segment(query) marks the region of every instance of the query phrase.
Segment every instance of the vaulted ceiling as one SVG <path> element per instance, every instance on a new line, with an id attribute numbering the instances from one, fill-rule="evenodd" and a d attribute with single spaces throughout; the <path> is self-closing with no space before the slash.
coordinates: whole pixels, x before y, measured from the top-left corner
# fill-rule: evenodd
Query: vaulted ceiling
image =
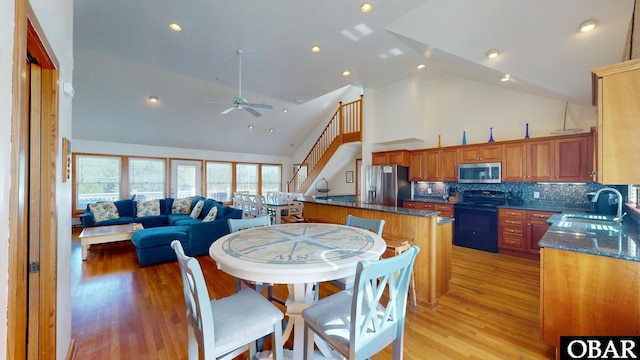
<path id="1" fill-rule="evenodd" d="M 97 1 L 75 0 L 74 5 L 74 62 L 73 139 L 79 139 L 209 150 L 280 155 L 290 155 L 311 130 L 334 111 L 349 86 L 375 89 L 411 76 L 427 81 L 447 74 L 587 106 L 591 101 L 591 69 L 621 61 L 634 0 L 550 0 L 528 1 L 498 0 L 372 0 L 373 12 L 359 12 L 361 2 L 338 0 L 312 1 L 271 0 L 204 1 L 196 0 L 143 2 L 126 0 Z M 221 115 L 238 94 L 240 84 L 243 97 L 251 103 L 269 103 L 274 109 L 256 109 L 263 115 L 256 118 L 245 110 Z M 597 19 L 598 27 L 590 33 L 578 33 L 578 25 L 589 19 Z M 238 48 L 243 48 L 241 85 L 239 81 Z M 492 61 L 485 56 L 490 49 L 498 49 L 501 55 Z M 176 33 L 167 27 L 173 21 L 184 29 Z M 506 74 L 511 75 L 511 82 L 499 81 Z M 312 53 L 311 46 L 321 47 L 320 53 Z M 158 103 L 147 102 L 150 96 L 158 97 Z M 421 70 L 415 68 L 419 63 L 427 66 Z"/>

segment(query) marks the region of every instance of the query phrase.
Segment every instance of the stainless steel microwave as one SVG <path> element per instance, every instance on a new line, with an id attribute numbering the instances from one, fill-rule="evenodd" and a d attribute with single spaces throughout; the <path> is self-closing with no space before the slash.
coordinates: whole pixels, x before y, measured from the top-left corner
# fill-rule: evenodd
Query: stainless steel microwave
<path id="1" fill-rule="evenodd" d="M 484 163 L 462 164 L 458 164 L 458 183 L 501 183 L 501 162 L 495 162 L 493 163 Z"/>

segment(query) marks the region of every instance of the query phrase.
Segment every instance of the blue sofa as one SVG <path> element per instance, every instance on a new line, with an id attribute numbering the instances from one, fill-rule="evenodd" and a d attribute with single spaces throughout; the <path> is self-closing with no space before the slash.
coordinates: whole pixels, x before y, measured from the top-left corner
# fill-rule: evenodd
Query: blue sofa
<path id="1" fill-rule="evenodd" d="M 96 222 L 88 206 L 81 218 L 82 228 L 97 226 L 103 226 L 134 223 L 141 223 L 145 228 L 134 233 L 131 240 L 135 247 L 139 262 L 141 266 L 176 260 L 175 253 L 170 246 L 171 241 L 175 239 L 180 240 L 187 255 L 192 256 L 198 256 L 208 254 L 208 249 L 214 241 L 223 236 L 229 234 L 227 220 L 231 218 L 236 219 L 242 218 L 242 211 L 225 205 L 212 199 L 197 196 L 193 198 L 189 212 L 191 212 L 199 200 L 204 200 L 204 205 L 200 214 L 197 218 L 191 218 L 189 214 L 171 214 L 174 198 L 160 199 L 160 215 L 137 217 L 136 200 L 122 200 L 114 202 L 119 214 L 119 218 Z M 215 205 L 218 209 L 215 220 L 203 222 L 204 218 Z"/>

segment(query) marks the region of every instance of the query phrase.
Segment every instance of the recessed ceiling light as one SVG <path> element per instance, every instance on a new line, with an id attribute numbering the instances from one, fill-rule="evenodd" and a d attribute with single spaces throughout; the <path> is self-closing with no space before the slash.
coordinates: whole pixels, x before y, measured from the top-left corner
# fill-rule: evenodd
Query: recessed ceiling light
<path id="1" fill-rule="evenodd" d="M 588 19 L 590 20 L 585 21 L 580 25 L 579 30 L 582 32 L 587 32 L 592 31 L 596 27 L 598 23 L 597 20 L 593 19 Z"/>
<path id="2" fill-rule="evenodd" d="M 271 133 L 274 133 L 275 131 L 275 129 L 274 128 L 270 128 L 268 131 Z"/>
<path id="3" fill-rule="evenodd" d="M 364 13 L 368 13 L 368 12 L 372 11 L 373 7 L 371 3 L 365 2 L 360 7 L 360 11 Z"/>
<path id="4" fill-rule="evenodd" d="M 350 75 L 351 74 L 350 71 L 347 70 L 343 72 L 342 75 L 345 76 L 345 77 Z"/>
<path id="5" fill-rule="evenodd" d="M 182 26 L 177 23 L 170 23 L 169 26 L 170 29 L 174 31 L 178 32 L 182 31 Z"/>
<path id="6" fill-rule="evenodd" d="M 149 96 L 148 101 L 152 103 L 157 103 L 159 100 L 157 96 Z"/>
<path id="7" fill-rule="evenodd" d="M 252 130 L 254 127 L 254 125 L 249 125 L 248 128 L 250 130 Z"/>
<path id="8" fill-rule="evenodd" d="M 492 49 L 487 52 L 486 57 L 489 59 L 493 59 L 497 58 L 500 54 L 500 52 L 496 49 Z"/>
<path id="9" fill-rule="evenodd" d="M 287 113 L 288 111 L 287 107 L 286 109 L 285 107 L 282 111 L 283 113 Z"/>
<path id="10" fill-rule="evenodd" d="M 511 79 L 511 75 L 509 74 L 505 74 L 501 79 L 502 82 L 510 81 Z"/>
<path id="11" fill-rule="evenodd" d="M 425 68 L 427 66 L 424 64 L 420 64 L 415 67 L 419 70 L 421 70 Z"/>
<path id="12" fill-rule="evenodd" d="M 312 52 L 317 53 L 321 51 L 320 47 L 318 46 L 313 46 L 311 49 Z"/>

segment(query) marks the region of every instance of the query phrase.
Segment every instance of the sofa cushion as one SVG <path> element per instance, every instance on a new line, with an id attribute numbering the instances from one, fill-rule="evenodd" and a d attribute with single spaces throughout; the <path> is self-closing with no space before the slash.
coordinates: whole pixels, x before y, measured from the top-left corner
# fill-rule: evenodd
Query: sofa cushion
<path id="1" fill-rule="evenodd" d="M 187 241 L 188 237 L 187 231 L 189 227 L 185 226 L 171 226 L 167 227 L 160 227 L 140 230 L 133 233 L 131 240 L 136 248 L 148 248 L 169 245 L 172 241 L 177 239 L 184 243 Z"/>
<path id="2" fill-rule="evenodd" d="M 177 221 L 187 219 L 191 219 L 189 215 L 190 214 L 171 214 L 167 215 L 168 224 L 172 226 L 175 225 Z"/>
<path id="3" fill-rule="evenodd" d="M 137 201 L 136 204 L 137 211 L 136 213 L 136 217 L 152 216 L 156 216 L 161 215 L 161 206 L 159 200 L 149 200 L 147 201 Z"/>
<path id="4" fill-rule="evenodd" d="M 117 207 L 120 215 L 120 217 L 135 217 L 136 212 L 136 208 L 135 201 L 134 201 L 130 199 L 126 199 L 124 200 L 119 200 L 114 202 L 116 207 Z"/>
<path id="5" fill-rule="evenodd" d="M 193 201 L 193 197 L 189 197 L 187 198 L 175 199 L 173 202 L 171 209 L 171 213 L 174 214 L 189 214 L 191 209 L 191 205 Z"/>
<path id="6" fill-rule="evenodd" d="M 166 226 L 168 226 L 168 215 L 158 215 L 156 216 L 150 216 L 136 217 L 134 222 L 142 224 L 145 229 Z"/>
<path id="7" fill-rule="evenodd" d="M 205 202 L 204 200 L 198 200 L 196 204 L 190 214 L 190 217 L 193 219 L 198 219 L 201 213 L 204 206 Z"/>
<path id="8" fill-rule="evenodd" d="M 120 215 L 119 211 L 114 202 L 99 202 L 97 203 L 88 205 L 90 211 L 94 217 L 94 222 L 99 222 L 117 219 L 119 219 Z"/>
<path id="9" fill-rule="evenodd" d="M 218 207 L 214 206 L 213 206 L 202 220 L 203 222 L 207 222 L 215 220 L 217 216 L 218 211 Z"/>

